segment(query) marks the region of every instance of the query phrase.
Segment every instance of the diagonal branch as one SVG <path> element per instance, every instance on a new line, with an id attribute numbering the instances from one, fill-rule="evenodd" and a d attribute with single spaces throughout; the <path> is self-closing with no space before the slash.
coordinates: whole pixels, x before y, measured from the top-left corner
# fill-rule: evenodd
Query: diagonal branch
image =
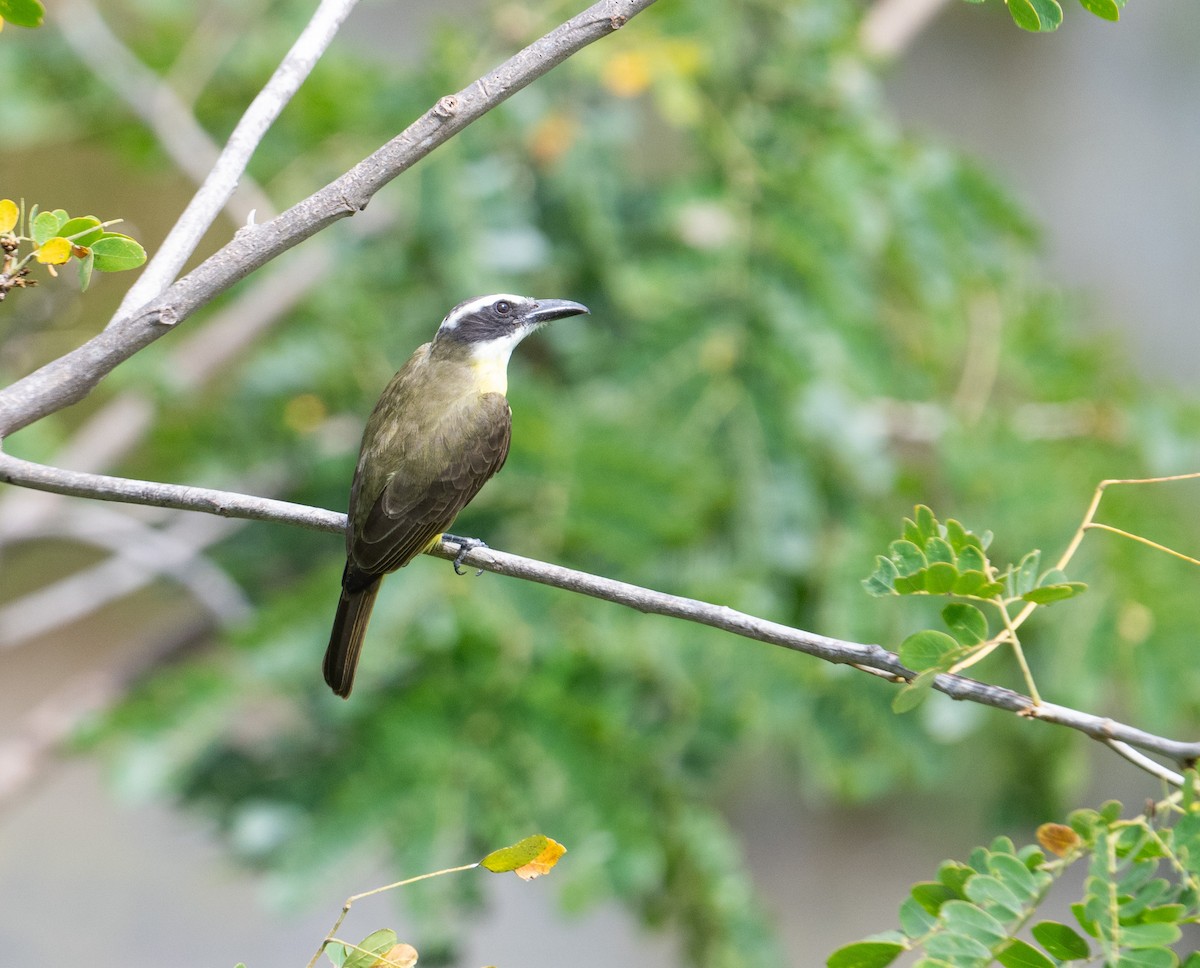
<path id="1" fill-rule="evenodd" d="M 903 666 L 896 654 L 878 645 L 836 639 L 773 622 L 723 606 L 660 592 L 628 583 L 490 549 L 473 549 L 463 559 L 467 565 L 607 601 L 640 611 L 693 622 L 867 672 L 898 683 L 911 681 L 915 674 Z M 63 494 L 206 512 L 226 516 L 284 523 L 332 533 L 344 531 L 345 514 L 238 493 L 70 472 L 21 460 L 0 452 L 0 481 Z M 1116 743 L 1165 757 L 1180 765 L 1191 766 L 1200 756 L 1200 742 L 1183 742 L 1159 736 L 1113 720 L 1052 703 L 1040 702 L 1015 691 L 954 674 L 939 674 L 933 688 L 954 699 L 970 701 L 1078 731 L 1108 745 Z M 460 548 L 454 541 L 445 541 L 430 554 L 452 561 Z M 1122 752 L 1126 757 L 1146 769 L 1146 765 Z"/>
<path id="2" fill-rule="evenodd" d="M 600 0 L 459 92 L 444 97 L 402 133 L 323 188 L 270 221 L 241 228 L 227 245 L 141 308 L 120 319 L 85 344 L 0 391 L 0 438 L 84 398 L 112 369 L 154 341 L 239 280 L 335 222 L 361 211 L 381 188 L 454 135 L 579 50 L 617 30 L 655 0 Z"/>

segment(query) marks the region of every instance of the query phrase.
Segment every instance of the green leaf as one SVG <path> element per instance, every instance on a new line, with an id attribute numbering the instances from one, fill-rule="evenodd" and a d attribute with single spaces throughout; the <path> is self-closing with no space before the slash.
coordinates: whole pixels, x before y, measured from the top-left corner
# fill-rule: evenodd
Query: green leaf
<path id="1" fill-rule="evenodd" d="M 893 584 L 894 591 L 898 594 L 904 595 L 920 593 L 925 591 L 925 585 L 926 571 L 923 569 L 913 575 L 905 577 L 897 577 Z"/>
<path id="2" fill-rule="evenodd" d="M 1035 898 L 1039 890 L 1038 877 L 1019 858 L 1005 854 L 994 854 L 988 857 L 987 864 L 989 871 L 1003 883 L 1005 887 L 1023 902 L 1030 901 Z"/>
<path id="3" fill-rule="evenodd" d="M 340 943 L 334 942 L 325 947 L 325 953 L 329 959 L 336 968 L 342 968 L 349 951 Z"/>
<path id="4" fill-rule="evenodd" d="M 931 957 L 944 959 L 952 965 L 986 965 L 990 955 L 990 947 L 967 935 L 947 932 L 936 934 L 928 941 L 926 948 Z"/>
<path id="5" fill-rule="evenodd" d="M 1007 921 L 1021 917 L 1023 905 L 1018 897 L 995 876 L 980 874 L 968 881 L 965 888 L 968 898 L 993 915 Z"/>
<path id="6" fill-rule="evenodd" d="M 68 221 L 67 214 L 62 210 L 39 212 L 32 221 L 31 232 L 36 245 L 40 246 L 50 239 L 59 235 L 59 228 Z"/>
<path id="7" fill-rule="evenodd" d="M 925 555 L 917 545 L 907 540 L 896 540 L 889 545 L 889 555 L 897 570 L 899 576 L 908 577 L 926 568 L 927 562 Z"/>
<path id="8" fill-rule="evenodd" d="M 1048 32 L 1057 29 L 1062 20 L 1062 10 L 1056 0 L 1008 0 L 1009 13 L 1019 28 L 1032 32 Z"/>
<path id="9" fill-rule="evenodd" d="M 923 548 L 926 560 L 931 564 L 935 562 L 943 562 L 953 565 L 956 559 L 952 547 L 945 539 L 938 537 L 931 537 L 925 543 Z"/>
<path id="10" fill-rule="evenodd" d="M 1164 922 L 1177 923 L 1186 915 L 1186 905 L 1175 903 L 1148 908 L 1143 916 L 1143 922 Z"/>
<path id="11" fill-rule="evenodd" d="M 906 948 L 903 944 L 896 942 L 874 941 L 862 941 L 842 947 L 831 954 L 826 963 L 829 968 L 883 968 L 893 962 Z"/>
<path id="12" fill-rule="evenodd" d="M 1118 21 L 1121 5 L 1114 0 L 1080 0 L 1081 7 L 1100 18 L 1114 22 Z"/>
<path id="13" fill-rule="evenodd" d="M 862 580 L 863 588 L 871 595 L 878 597 L 895 594 L 894 583 L 899 574 L 895 564 L 888 558 L 881 556 L 876 556 L 876 570 L 867 578 Z"/>
<path id="14" fill-rule="evenodd" d="M 946 539 L 954 549 L 957 552 L 961 551 L 969 542 L 968 533 L 961 523 L 954 519 L 948 519 L 945 524 Z"/>
<path id="15" fill-rule="evenodd" d="M 947 634 L 936 630 L 923 630 L 908 636 L 901 644 L 898 650 L 898 655 L 902 664 L 915 672 L 922 672 L 929 669 L 947 669 L 953 662 L 952 656 L 961 653 L 961 646 Z"/>
<path id="16" fill-rule="evenodd" d="M 917 529 L 921 537 L 920 545 L 932 537 L 938 536 L 939 532 L 937 520 L 931 509 L 924 505 L 919 505 L 914 508 L 914 518 Z"/>
<path id="17" fill-rule="evenodd" d="M 998 919 L 975 904 L 960 900 L 952 900 L 943 905 L 940 915 L 948 930 L 963 937 L 971 938 L 990 950 L 1006 938 L 1008 933 Z"/>
<path id="18" fill-rule="evenodd" d="M 1089 915 L 1085 904 L 1079 902 L 1075 902 L 1070 905 L 1070 909 L 1081 927 L 1085 932 L 1094 938 L 1098 938 L 1099 932 L 1094 919 Z M 1036 931 L 1035 932 L 1035 938 L 1037 938 Z M 1041 938 L 1038 939 L 1041 944 Z M 1043 947 L 1047 946 L 1043 943 Z"/>
<path id="19" fill-rule="evenodd" d="M 370 934 L 357 945 L 361 950 L 351 950 L 341 968 L 371 968 L 381 955 L 398 943 L 398 937 L 395 931 L 390 929 L 381 929 Z"/>
<path id="20" fill-rule="evenodd" d="M 976 872 L 970 867 L 955 861 L 945 861 L 938 869 L 938 881 L 950 889 L 954 897 L 965 897 L 965 884 Z"/>
<path id="21" fill-rule="evenodd" d="M 0 0 L 0 15 L 4 20 L 23 27 L 34 28 L 43 26 L 45 11 L 43 4 L 37 0 Z"/>
<path id="22" fill-rule="evenodd" d="M 973 605 L 965 603 L 951 603 L 942 610 L 942 617 L 954 638 L 963 646 L 974 646 L 988 639 L 988 625 L 986 617 L 981 610 Z"/>
<path id="23" fill-rule="evenodd" d="M 1123 947 L 1135 949 L 1162 947 L 1175 943 L 1181 935 L 1180 927 L 1173 923 L 1157 923 L 1153 922 L 1126 926 L 1122 929 L 1120 935 L 1120 941 Z"/>
<path id="24" fill-rule="evenodd" d="M 1171 950 L 1164 948 L 1150 948 L 1123 953 L 1116 961 L 1113 968 L 1175 968 L 1178 964 L 1178 957 Z"/>
<path id="25" fill-rule="evenodd" d="M 959 894 L 943 883 L 937 882 L 919 882 L 910 889 L 910 896 L 920 907 L 932 915 L 937 915 L 944 904 L 949 901 L 959 899 Z"/>
<path id="26" fill-rule="evenodd" d="M 1008 944 L 996 953 L 996 961 L 1005 968 L 1055 968 L 1055 963 L 1027 943 L 1019 939 L 1012 939 Z"/>
<path id="27" fill-rule="evenodd" d="M 90 284 L 91 277 L 94 266 L 94 254 L 89 251 L 87 255 L 78 260 L 78 274 L 80 289 L 81 292 L 86 292 Z"/>
<path id="28" fill-rule="evenodd" d="M 926 569 L 925 580 L 925 590 L 931 594 L 950 594 L 958 577 L 958 572 L 953 564 L 945 562 L 934 562 Z"/>
<path id="29" fill-rule="evenodd" d="M 933 681 L 940 672 L 936 669 L 931 669 L 921 673 L 910 683 L 902 687 L 893 700 L 891 705 L 894 713 L 900 714 L 910 711 L 922 703 L 932 690 Z"/>
<path id="30" fill-rule="evenodd" d="M 1068 583 L 1038 587 L 1022 594 L 1021 598 L 1026 601 L 1037 604 L 1048 604 L 1069 599 L 1078 596 L 1087 590 L 1087 584 L 1080 582 L 1070 582 Z"/>
<path id="31" fill-rule="evenodd" d="M 936 923 L 936 914 L 929 911 L 915 898 L 910 896 L 903 901 L 899 910 L 899 920 L 901 928 L 906 936 L 913 938 L 918 938 L 924 935 L 933 928 Z"/>
<path id="32" fill-rule="evenodd" d="M 103 234 L 100 220 L 92 216 L 71 218 L 60 227 L 58 234 L 68 238 L 74 244 L 80 246 L 89 246 Z"/>
<path id="33" fill-rule="evenodd" d="M 1043 921 L 1033 926 L 1031 933 L 1037 942 L 1054 957 L 1064 961 L 1084 959 L 1090 957 L 1090 948 L 1085 939 L 1067 925 L 1052 921 Z"/>
<path id="34" fill-rule="evenodd" d="M 974 571 L 985 572 L 987 557 L 981 550 L 974 546 L 968 546 L 959 550 L 957 564 L 960 572 Z"/>
<path id="35" fill-rule="evenodd" d="M 1058 0 L 1031 0 L 1041 22 L 1041 30 L 1047 32 L 1054 31 L 1061 25 L 1063 18 L 1063 12 Z"/>
<path id="36" fill-rule="evenodd" d="M 1037 587 L 1037 575 L 1040 562 L 1040 550 L 1035 550 L 1027 553 L 1016 567 L 1013 573 L 1013 580 L 1009 591 L 1016 596 L 1022 596 Z"/>
<path id="37" fill-rule="evenodd" d="M 94 258 L 94 267 L 96 271 L 105 272 L 123 271 L 139 267 L 146 261 L 146 253 L 143 247 L 133 239 L 117 233 L 105 233 L 90 245 Z"/>

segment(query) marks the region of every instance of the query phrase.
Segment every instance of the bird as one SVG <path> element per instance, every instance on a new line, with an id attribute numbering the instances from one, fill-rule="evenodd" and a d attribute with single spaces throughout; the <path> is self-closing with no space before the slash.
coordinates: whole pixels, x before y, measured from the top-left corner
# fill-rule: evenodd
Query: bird
<path id="1" fill-rule="evenodd" d="M 346 533 L 346 560 L 340 596 L 324 661 L 324 679 L 337 696 L 349 698 L 369 618 L 383 578 L 437 545 L 458 514 L 504 464 L 510 445 L 511 411 L 507 398 L 507 365 L 512 351 L 529 333 L 554 320 L 590 313 L 586 306 L 566 299 L 538 299 L 510 294 L 492 294 L 460 302 L 442 320 L 432 340 L 419 346 L 383 391 L 366 424 L 350 491 Z M 484 542 L 450 536 L 460 545 L 455 571 L 468 551 Z"/>

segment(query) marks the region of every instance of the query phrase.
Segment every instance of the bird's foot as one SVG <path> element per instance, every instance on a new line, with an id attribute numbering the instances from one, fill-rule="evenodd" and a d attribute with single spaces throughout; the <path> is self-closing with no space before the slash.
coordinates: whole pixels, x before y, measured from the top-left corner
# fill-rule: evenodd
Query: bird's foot
<path id="1" fill-rule="evenodd" d="M 462 537 L 445 532 L 443 539 L 456 543 L 460 547 L 453 561 L 453 566 L 456 574 L 463 575 L 462 566 L 467 555 L 475 549 L 488 547 L 486 543 L 480 539 L 469 537 Z M 481 568 L 476 571 L 476 577 L 481 576 L 484 570 Z"/>

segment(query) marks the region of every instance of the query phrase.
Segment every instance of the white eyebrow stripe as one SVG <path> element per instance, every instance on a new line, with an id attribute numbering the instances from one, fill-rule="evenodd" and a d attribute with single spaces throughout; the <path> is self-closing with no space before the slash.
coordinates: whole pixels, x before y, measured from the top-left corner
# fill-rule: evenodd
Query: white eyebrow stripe
<path id="1" fill-rule="evenodd" d="M 526 302 L 525 298 L 514 294 L 500 293 L 478 297 L 460 304 L 450 311 L 439 326 L 439 330 L 454 330 L 462 319 L 490 305 L 495 301 L 503 299 L 516 304 Z"/>

